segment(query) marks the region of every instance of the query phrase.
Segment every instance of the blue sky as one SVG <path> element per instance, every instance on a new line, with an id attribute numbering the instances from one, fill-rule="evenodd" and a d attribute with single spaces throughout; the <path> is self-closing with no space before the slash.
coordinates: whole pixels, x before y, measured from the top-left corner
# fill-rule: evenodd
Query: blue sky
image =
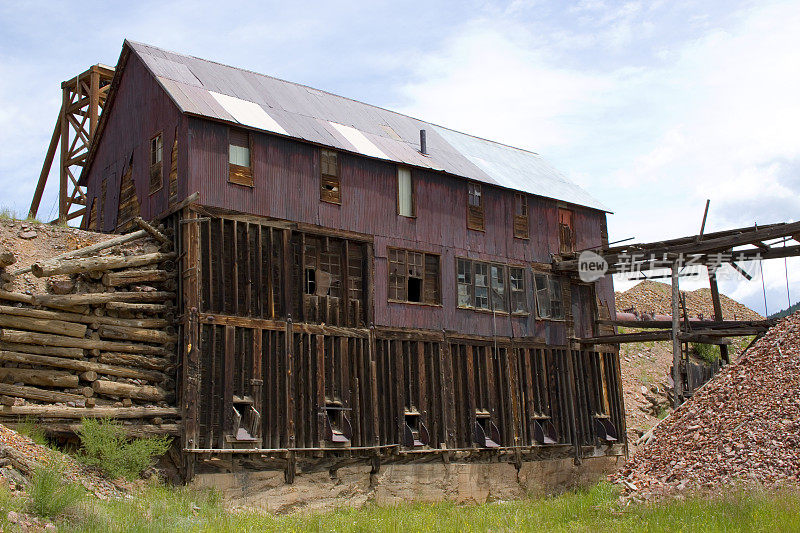
<path id="1" fill-rule="evenodd" d="M 797 220 L 800 209 L 800 9 L 798 2 L 702 1 L 612 2 L 608 1 L 404 2 L 82 2 L 21 2 L 2 0 L 0 12 L 0 205 L 26 213 L 60 103 L 59 83 L 97 62 L 115 65 L 124 37 L 280 77 L 423 118 L 442 125 L 539 152 L 616 212 L 608 218 L 611 240 L 632 237 L 645 241 L 696 233 L 706 198 L 712 198 L 708 229 Z M 782 260 L 764 264 L 769 311 L 786 307 L 786 276 Z M 736 278 L 723 283 L 723 291 L 763 312 L 760 278 L 748 283 Z M 800 296 L 800 260 L 788 261 L 792 301 Z M 55 214 L 55 189 L 49 186 L 41 207 L 41 218 Z M 689 280 L 681 286 L 692 289 L 703 283 Z"/>

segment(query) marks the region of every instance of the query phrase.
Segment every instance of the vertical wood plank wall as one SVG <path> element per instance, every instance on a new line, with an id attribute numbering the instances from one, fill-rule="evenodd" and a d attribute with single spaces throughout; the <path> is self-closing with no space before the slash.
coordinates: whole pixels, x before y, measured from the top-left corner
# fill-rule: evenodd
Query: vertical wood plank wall
<path id="1" fill-rule="evenodd" d="M 309 242 L 324 243 L 324 238 L 256 219 L 209 217 L 187 210 L 179 224 L 180 246 L 186 251 L 182 284 L 185 345 L 181 366 L 187 449 L 223 449 L 235 447 L 237 428 L 247 427 L 253 449 L 336 449 L 334 433 L 344 436 L 347 447 L 403 446 L 421 449 L 461 449 L 485 446 L 476 436 L 481 430 L 499 447 L 543 446 L 543 427 L 556 444 L 581 447 L 599 444 L 598 420 L 607 420 L 621 441 L 624 436 L 617 353 L 576 350 L 525 339 L 478 337 L 443 331 L 366 326 L 367 313 L 309 313 L 303 301 L 308 295 L 301 290 Z M 359 245 L 367 258 L 372 243 L 341 238 L 335 247 L 328 236 L 326 247 L 343 252 Z M 368 279 L 357 305 L 367 309 Z M 369 264 L 359 274 L 368 278 Z M 567 318 L 580 320 L 578 310 Z M 408 443 L 424 438 L 422 446 Z"/>

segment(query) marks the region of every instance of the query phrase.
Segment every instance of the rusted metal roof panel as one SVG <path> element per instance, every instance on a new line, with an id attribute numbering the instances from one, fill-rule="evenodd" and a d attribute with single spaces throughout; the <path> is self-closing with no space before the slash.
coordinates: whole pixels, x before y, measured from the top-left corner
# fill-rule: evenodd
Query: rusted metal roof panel
<path id="1" fill-rule="evenodd" d="M 126 40 L 127 45 L 141 58 L 182 111 L 213 119 L 240 123 L 245 126 L 401 164 L 437 170 L 472 180 L 606 211 L 605 206 L 550 165 L 538 154 L 461 133 L 384 109 L 283 80 L 201 59 L 170 52 Z M 419 153 L 419 131 L 427 130 L 428 155 Z"/>

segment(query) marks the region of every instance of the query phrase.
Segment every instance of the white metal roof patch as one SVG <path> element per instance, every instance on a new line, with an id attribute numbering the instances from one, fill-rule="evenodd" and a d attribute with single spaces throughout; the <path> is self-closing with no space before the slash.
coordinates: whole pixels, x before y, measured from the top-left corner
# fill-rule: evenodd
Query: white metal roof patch
<path id="1" fill-rule="evenodd" d="M 330 121 L 328 121 L 330 125 L 334 127 L 342 136 L 355 147 L 357 151 L 365 155 L 382 159 L 391 159 L 374 144 L 360 131 L 354 128 Z"/>
<path id="2" fill-rule="evenodd" d="M 211 91 L 208 91 L 212 96 L 235 120 L 241 124 L 268 131 L 285 135 L 289 135 L 259 104 L 231 96 Z"/>

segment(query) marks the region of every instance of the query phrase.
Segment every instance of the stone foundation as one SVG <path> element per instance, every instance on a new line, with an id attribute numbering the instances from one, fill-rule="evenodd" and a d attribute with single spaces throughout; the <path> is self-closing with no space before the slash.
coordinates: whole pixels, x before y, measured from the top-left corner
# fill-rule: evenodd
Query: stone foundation
<path id="1" fill-rule="evenodd" d="M 407 502 L 433 502 L 450 501 L 462 504 L 515 499 L 561 492 L 569 489 L 593 484 L 616 468 L 618 456 L 585 458 L 580 465 L 575 465 L 573 459 L 557 459 L 523 463 L 519 471 L 510 463 L 463 463 L 393 464 L 382 466 L 378 474 L 372 476 L 368 465 L 337 469 L 334 477 L 328 472 L 298 474 L 293 485 L 285 484 L 283 471 L 266 471 L 244 470 L 232 473 L 198 474 L 191 484 L 196 487 L 213 487 L 221 493 L 230 506 L 237 508 L 254 508 L 276 513 L 321 511 L 346 506 L 359 507 L 367 503 L 382 505 L 395 505 Z"/>

